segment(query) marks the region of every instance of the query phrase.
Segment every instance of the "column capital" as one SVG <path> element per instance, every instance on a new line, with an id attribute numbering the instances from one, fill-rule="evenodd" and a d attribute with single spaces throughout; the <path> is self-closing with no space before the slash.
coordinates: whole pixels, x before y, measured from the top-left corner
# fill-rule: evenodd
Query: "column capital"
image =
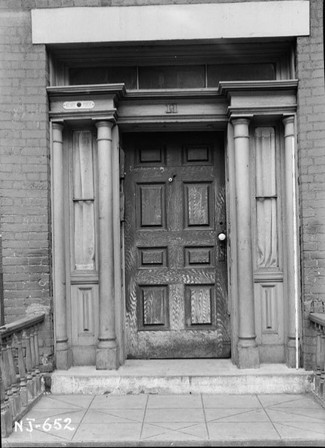
<path id="1" fill-rule="evenodd" d="M 250 121 L 251 121 L 249 117 L 232 117 L 230 120 L 234 127 L 234 139 L 241 138 L 249 138 L 249 127 Z"/>
<path id="2" fill-rule="evenodd" d="M 230 122 L 235 125 L 244 124 L 248 126 L 250 124 L 251 120 L 253 117 L 253 115 L 241 116 L 231 115 L 230 118 Z"/>
<path id="3" fill-rule="evenodd" d="M 53 134 L 52 138 L 53 148 L 55 148 L 55 143 L 62 145 L 63 141 L 63 130 L 64 128 L 63 123 L 53 122 L 52 125 L 52 130 Z"/>
<path id="4" fill-rule="evenodd" d="M 282 120 L 284 124 L 294 123 L 295 119 L 295 115 L 291 114 L 289 115 L 285 115 L 283 116 L 283 120 Z"/>
<path id="5" fill-rule="evenodd" d="M 294 136 L 295 134 L 295 116 L 293 115 L 287 115 L 289 116 L 285 116 L 282 121 L 284 126 L 284 137 Z"/>
<path id="6" fill-rule="evenodd" d="M 95 122 L 97 129 L 102 128 L 108 128 L 112 129 L 112 128 L 115 124 L 115 119 L 110 117 L 110 118 L 105 119 L 101 119 Z"/>
<path id="7" fill-rule="evenodd" d="M 62 136 L 64 125 L 63 127 L 63 123 L 53 122 L 52 125 L 52 137 L 53 149 L 56 148 L 57 150 L 55 143 L 57 143 L 61 146 L 59 147 L 62 148 L 63 140 L 63 136 Z"/>
<path id="8" fill-rule="evenodd" d="M 98 142 L 103 141 L 112 141 L 112 129 L 114 125 L 114 123 L 108 120 L 100 120 L 95 123 L 95 124 L 97 128 L 97 140 Z"/>
<path id="9" fill-rule="evenodd" d="M 57 130 L 62 132 L 64 128 L 64 124 L 61 120 L 60 122 L 52 122 L 52 128 L 53 130 Z"/>

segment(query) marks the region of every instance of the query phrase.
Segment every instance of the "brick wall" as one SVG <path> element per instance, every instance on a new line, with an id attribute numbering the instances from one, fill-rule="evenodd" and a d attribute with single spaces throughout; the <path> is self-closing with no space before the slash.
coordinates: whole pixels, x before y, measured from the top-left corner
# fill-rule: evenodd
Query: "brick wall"
<path id="1" fill-rule="evenodd" d="M 297 75 L 299 80 L 298 103 L 298 136 L 300 196 L 301 238 L 302 251 L 301 255 L 303 330 L 304 339 L 303 354 L 303 359 L 305 367 L 310 369 L 314 361 L 314 331 L 309 327 L 308 314 L 310 309 L 320 310 L 325 299 L 325 103 L 324 78 L 323 27 L 323 0 L 311 0 L 311 36 L 297 38 Z"/>
<path id="2" fill-rule="evenodd" d="M 53 343 L 51 335 L 52 329 L 50 311 L 51 306 L 50 293 L 50 262 L 49 251 L 50 243 L 49 220 L 49 144 L 47 106 L 45 87 L 48 79 L 46 54 L 44 46 L 32 46 L 31 41 L 31 33 L 30 12 L 16 11 L 3 8 L 4 4 L 1 0 L 0 19 L 0 99 L 0 181 L 1 231 L 3 238 L 3 261 L 5 306 L 7 323 L 25 315 L 39 310 L 47 312 L 46 328 L 42 339 L 46 353 L 50 353 Z M 19 2 L 7 2 L 13 5 Z"/>

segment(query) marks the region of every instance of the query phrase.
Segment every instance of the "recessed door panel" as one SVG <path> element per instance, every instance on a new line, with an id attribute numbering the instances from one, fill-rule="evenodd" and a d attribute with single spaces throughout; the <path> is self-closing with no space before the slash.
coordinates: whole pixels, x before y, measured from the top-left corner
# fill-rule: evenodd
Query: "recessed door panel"
<path id="1" fill-rule="evenodd" d="M 217 234 L 226 230 L 225 214 L 224 155 L 222 134 L 214 133 L 147 133 L 143 134 L 125 134 L 124 141 L 126 174 L 125 179 L 125 254 L 126 276 L 126 316 L 127 350 L 129 358 L 182 358 L 205 357 L 230 357 L 229 319 L 227 303 L 226 244 L 218 241 Z"/>
<path id="2" fill-rule="evenodd" d="M 138 228 L 151 227 L 158 227 L 160 228 L 165 226 L 165 185 L 157 184 L 137 184 L 138 218 Z"/>
<path id="3" fill-rule="evenodd" d="M 211 226 L 213 218 L 211 211 L 211 185 L 203 183 L 189 183 L 184 185 L 185 199 L 184 203 L 185 203 L 186 216 L 186 220 L 185 227 L 191 227 L 195 226 L 202 227 Z"/>
<path id="4" fill-rule="evenodd" d="M 144 330 L 155 329 L 169 329 L 168 306 L 168 293 L 167 286 L 164 285 L 152 286 L 147 285 L 143 286 L 139 286 L 138 307 L 139 311 L 138 320 L 138 327 Z"/>
<path id="5" fill-rule="evenodd" d="M 204 325 L 213 326 L 213 312 L 212 314 L 214 288 L 210 285 L 187 285 L 186 288 L 185 304 L 187 313 L 186 318 L 186 327 L 190 328 L 196 325 Z"/>

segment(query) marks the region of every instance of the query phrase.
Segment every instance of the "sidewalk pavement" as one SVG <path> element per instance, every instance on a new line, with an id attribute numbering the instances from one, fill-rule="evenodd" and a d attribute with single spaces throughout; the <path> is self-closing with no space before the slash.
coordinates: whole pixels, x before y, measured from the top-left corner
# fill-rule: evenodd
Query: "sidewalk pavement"
<path id="1" fill-rule="evenodd" d="M 303 394 L 296 395 L 284 394 L 219 395 L 215 394 L 180 395 L 155 395 L 142 394 L 134 395 L 45 395 L 17 425 L 11 437 L 2 440 L 2 447 L 32 446 L 36 447 L 73 446 L 213 446 L 325 446 L 325 410 L 311 395 Z"/>

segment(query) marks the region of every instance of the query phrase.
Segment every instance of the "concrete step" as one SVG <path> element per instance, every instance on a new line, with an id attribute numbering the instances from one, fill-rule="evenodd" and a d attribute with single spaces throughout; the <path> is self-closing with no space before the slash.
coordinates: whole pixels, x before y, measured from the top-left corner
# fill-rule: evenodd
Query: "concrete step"
<path id="1" fill-rule="evenodd" d="M 73 367 L 66 371 L 56 370 L 52 375 L 51 392 L 55 394 L 139 394 L 143 393 L 156 394 L 186 394 L 209 393 L 230 394 L 303 393 L 312 391 L 313 372 L 300 369 L 289 368 L 283 364 L 262 364 L 259 369 L 239 369 L 229 360 L 205 359 L 192 359 L 190 360 L 129 360 L 117 370 L 108 371 L 98 370 L 93 366 Z"/>

